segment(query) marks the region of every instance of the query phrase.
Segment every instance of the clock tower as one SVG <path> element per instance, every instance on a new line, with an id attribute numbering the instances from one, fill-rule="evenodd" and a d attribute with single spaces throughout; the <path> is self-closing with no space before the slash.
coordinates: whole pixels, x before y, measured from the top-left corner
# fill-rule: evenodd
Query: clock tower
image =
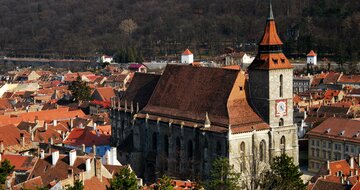
<path id="1" fill-rule="evenodd" d="M 282 152 L 285 152 L 291 156 L 293 156 L 295 161 L 297 161 L 297 131 L 296 125 L 293 124 L 293 67 L 282 51 L 282 46 L 283 44 L 277 33 L 276 25 L 273 14 L 271 2 L 270 7 L 269 15 L 266 21 L 265 30 L 263 35 L 258 45 L 258 54 L 248 69 L 249 76 L 248 85 L 250 91 L 249 96 L 250 101 L 254 110 L 262 117 L 264 121 L 268 123 L 271 129 L 269 133 L 269 136 L 271 140 L 270 147 L 270 151 L 272 155 L 276 155 Z"/>

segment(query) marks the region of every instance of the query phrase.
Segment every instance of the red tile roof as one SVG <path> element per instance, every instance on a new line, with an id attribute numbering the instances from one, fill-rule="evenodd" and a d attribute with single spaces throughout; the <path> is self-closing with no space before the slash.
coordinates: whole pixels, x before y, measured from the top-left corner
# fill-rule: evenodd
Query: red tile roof
<path id="1" fill-rule="evenodd" d="M 92 97 L 96 100 L 101 101 L 110 102 L 110 99 L 115 96 L 116 96 L 114 91 L 112 87 L 100 87 L 96 88 L 92 95 Z"/>
<path id="2" fill-rule="evenodd" d="M 13 187 L 13 190 L 17 190 L 30 189 L 35 189 L 42 188 L 44 186 L 41 176 L 39 176 L 34 178 L 33 178 L 26 181 L 22 183 L 18 184 Z"/>
<path id="3" fill-rule="evenodd" d="M 340 118 L 336 118 L 332 117 L 327 119 L 319 125 L 316 127 L 310 130 L 307 134 L 309 135 L 326 138 L 339 140 L 343 141 L 347 141 L 359 143 L 360 141 L 360 121 L 353 120 Z"/>
<path id="4" fill-rule="evenodd" d="M 107 187 L 110 187 L 110 183 L 108 179 L 104 177 L 102 177 L 102 182 L 95 176 L 89 179 L 84 181 L 84 190 L 107 190 Z"/>
<path id="5" fill-rule="evenodd" d="M 293 68 L 291 64 L 284 54 L 282 53 L 259 53 L 249 67 L 249 70 L 255 70 L 257 69 L 262 70 L 281 69 L 289 69 Z"/>
<path id="6" fill-rule="evenodd" d="M 85 115 L 83 111 L 79 110 L 69 111 L 69 108 L 66 107 L 62 108 L 49 110 L 45 110 L 34 112 L 19 113 L 19 114 L 11 116 L 7 115 L 0 115 L 0 126 L 9 124 L 13 124 L 15 125 L 21 122 L 22 121 L 34 121 L 36 117 L 39 120 L 46 120 L 50 121 L 55 120 L 62 120 L 71 118 L 75 118 L 77 116 L 82 117 Z"/>
<path id="7" fill-rule="evenodd" d="M 338 80 L 338 82 L 343 83 L 360 83 L 360 75 L 342 75 Z"/>
<path id="8" fill-rule="evenodd" d="M 192 55 L 192 52 L 188 49 L 187 49 L 181 54 L 184 55 Z"/>
<path id="9" fill-rule="evenodd" d="M 31 169 L 35 165 L 37 158 L 35 158 L 31 156 L 25 156 L 13 154 L 4 154 L 1 156 L 3 161 L 4 160 L 6 159 L 9 160 L 11 165 L 15 166 L 14 170 L 17 171 L 27 171 Z"/>
<path id="10" fill-rule="evenodd" d="M 317 55 L 312 49 L 307 55 L 309 57 L 313 57 Z"/>
<path id="11" fill-rule="evenodd" d="M 107 126 L 96 126 L 97 130 L 95 131 L 90 127 L 85 127 L 84 129 L 78 128 L 73 129 L 70 133 L 68 137 L 65 139 L 63 143 L 69 145 L 78 146 L 82 146 L 80 145 L 85 144 L 85 146 L 90 146 L 95 145 L 99 146 L 102 145 L 106 145 L 110 144 L 111 130 L 111 126 L 109 125 L 105 125 Z"/>
<path id="12" fill-rule="evenodd" d="M 341 75 L 340 73 L 330 72 L 326 75 L 326 76 L 323 81 L 324 84 L 335 84 L 338 80 Z"/>

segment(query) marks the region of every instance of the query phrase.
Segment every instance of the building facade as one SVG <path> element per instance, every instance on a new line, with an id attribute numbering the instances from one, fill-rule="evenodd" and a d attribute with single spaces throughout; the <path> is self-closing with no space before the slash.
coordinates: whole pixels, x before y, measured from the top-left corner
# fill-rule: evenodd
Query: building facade
<path id="1" fill-rule="evenodd" d="M 118 146 L 122 163 L 130 163 L 135 172 L 147 181 L 153 181 L 164 174 L 183 179 L 206 179 L 209 175 L 212 161 L 221 156 L 229 158 L 230 164 L 234 165 L 235 169 L 245 174 L 252 165 L 249 161 L 254 160 L 258 161 L 260 165 L 268 165 L 274 156 L 285 153 L 293 157 L 296 164 L 298 160 L 297 129 L 293 122 L 293 71 L 291 65 L 281 50 L 282 43 L 276 32 L 274 17 L 270 7 L 270 15 L 267 20 L 264 34 L 259 46 L 259 51 L 254 61 L 249 68 L 249 79 L 246 79 L 244 71 L 182 65 L 168 65 L 161 76 L 157 76 L 149 74 L 135 75 L 131 84 L 120 101 L 112 101 L 111 117 L 112 121 L 112 146 Z"/>
<path id="2" fill-rule="evenodd" d="M 314 128 L 307 133 L 309 141 L 308 158 L 308 170 L 312 172 L 317 172 L 321 167 L 327 163 L 327 160 L 331 161 L 345 159 L 352 156 L 358 156 L 360 153 L 360 121 L 333 117 L 326 120 L 318 126 Z"/>

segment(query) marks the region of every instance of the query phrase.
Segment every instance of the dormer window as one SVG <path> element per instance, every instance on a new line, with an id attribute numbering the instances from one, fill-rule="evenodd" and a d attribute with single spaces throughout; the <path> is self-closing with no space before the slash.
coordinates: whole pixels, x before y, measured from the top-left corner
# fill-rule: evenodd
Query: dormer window
<path id="1" fill-rule="evenodd" d="M 281 59 L 281 61 L 284 65 L 285 63 L 285 59 Z"/>
<path id="2" fill-rule="evenodd" d="M 325 132 L 326 133 L 330 133 L 331 129 L 332 128 L 328 128 Z"/>
<path id="3" fill-rule="evenodd" d="M 273 59 L 274 64 L 278 64 L 278 59 L 274 59 L 273 57 L 272 61 Z"/>
<path id="4" fill-rule="evenodd" d="M 343 136 L 345 134 L 345 130 L 343 130 L 338 134 L 341 136 Z"/>

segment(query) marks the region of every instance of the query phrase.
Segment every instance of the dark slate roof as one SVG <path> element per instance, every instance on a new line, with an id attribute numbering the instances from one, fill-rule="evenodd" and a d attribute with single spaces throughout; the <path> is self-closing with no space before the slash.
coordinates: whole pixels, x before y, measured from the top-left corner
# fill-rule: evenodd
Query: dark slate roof
<path id="1" fill-rule="evenodd" d="M 136 72 L 127 90 L 124 95 L 121 99 L 121 103 L 123 107 L 126 99 L 128 108 L 130 108 L 130 105 L 132 101 L 135 110 L 136 108 L 137 101 L 139 104 L 139 110 L 141 110 L 148 102 L 160 78 L 160 75 L 143 73 Z"/>

